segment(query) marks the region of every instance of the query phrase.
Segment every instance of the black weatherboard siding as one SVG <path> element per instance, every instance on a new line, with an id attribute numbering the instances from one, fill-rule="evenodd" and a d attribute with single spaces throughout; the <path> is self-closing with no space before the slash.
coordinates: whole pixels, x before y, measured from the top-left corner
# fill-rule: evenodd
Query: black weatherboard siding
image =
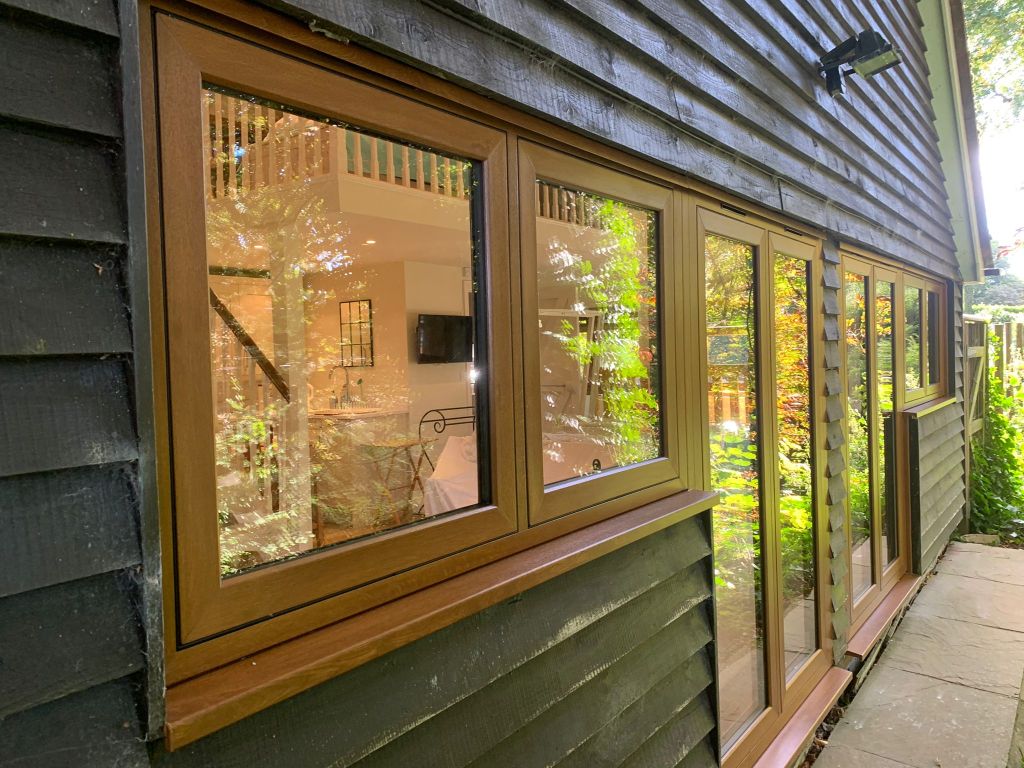
<path id="1" fill-rule="evenodd" d="M 407 0 L 336 2 L 329 0 L 265 0 L 313 26 L 397 56 L 477 90 L 625 148 L 701 180 L 909 262 L 952 276 L 956 263 L 924 60 L 924 45 L 916 3 L 906 0 L 583 0 Z M 834 45 L 869 26 L 879 29 L 903 50 L 907 63 L 869 81 L 848 78 L 848 99 L 830 98 L 815 70 L 817 59 Z"/>
<path id="2" fill-rule="evenodd" d="M 910 424 L 911 508 L 913 532 L 913 568 L 915 572 L 924 573 L 931 569 L 953 531 L 962 519 L 965 504 L 963 418 L 961 403 L 953 403 Z"/>
<path id="3" fill-rule="evenodd" d="M 133 413 L 131 324 L 127 288 L 127 238 L 120 86 L 120 47 L 117 9 L 112 0 L 15 0 L 0 4 L 0 154 L 3 158 L 3 198 L 0 204 L 0 766 L 132 766 L 148 764 L 139 704 L 145 665 L 139 607 L 141 558 L 137 497 L 138 442 Z"/>
<path id="4" fill-rule="evenodd" d="M 714 731 L 710 541 L 706 514 L 701 514 L 513 598 L 173 753 L 158 753 L 155 764 L 164 768 L 198 768 L 212 765 L 243 768 L 258 765 L 459 768 L 562 766 L 647 768 L 714 765 Z"/>

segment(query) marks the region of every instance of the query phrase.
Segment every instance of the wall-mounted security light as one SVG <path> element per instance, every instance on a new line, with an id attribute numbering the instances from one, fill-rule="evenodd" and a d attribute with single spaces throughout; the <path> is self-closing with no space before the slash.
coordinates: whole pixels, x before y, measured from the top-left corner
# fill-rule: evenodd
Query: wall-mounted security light
<path id="1" fill-rule="evenodd" d="M 818 71 L 825 75 L 827 89 L 830 95 L 837 96 L 843 93 L 843 77 L 855 72 L 863 77 L 871 77 L 902 62 L 901 56 L 897 48 L 890 43 L 879 33 L 873 30 L 865 30 L 858 35 L 850 38 L 834 48 L 820 59 Z M 841 71 L 843 65 L 849 65 L 853 69 Z"/>

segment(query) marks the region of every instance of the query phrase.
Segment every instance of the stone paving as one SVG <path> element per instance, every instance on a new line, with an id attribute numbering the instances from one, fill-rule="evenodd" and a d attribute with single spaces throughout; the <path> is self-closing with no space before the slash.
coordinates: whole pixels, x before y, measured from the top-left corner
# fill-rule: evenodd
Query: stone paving
<path id="1" fill-rule="evenodd" d="M 1017 755 L 1024 719 L 1017 721 L 1024 674 L 1024 551 L 961 543 L 952 543 L 940 561 L 936 573 L 922 589 L 899 628 L 833 732 L 814 768 L 1022 768 L 1024 761 Z M 1014 756 L 1009 757 L 1016 721 L 1019 740 L 1013 744 Z"/>

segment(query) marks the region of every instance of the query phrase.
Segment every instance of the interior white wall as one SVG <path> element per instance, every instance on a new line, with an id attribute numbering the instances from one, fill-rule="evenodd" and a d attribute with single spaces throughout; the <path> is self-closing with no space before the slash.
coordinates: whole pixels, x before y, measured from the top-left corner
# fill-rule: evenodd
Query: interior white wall
<path id="1" fill-rule="evenodd" d="M 405 275 L 406 325 L 409 353 L 410 427 L 414 429 L 425 412 L 432 409 L 472 405 L 471 392 L 468 382 L 471 365 L 464 363 L 420 364 L 416 362 L 416 328 L 419 314 L 464 315 L 465 311 L 463 268 L 411 261 L 404 262 Z"/>
<path id="2" fill-rule="evenodd" d="M 374 365 L 348 369 L 353 397 L 363 396 L 367 405 L 389 409 L 406 407 L 409 397 L 409 356 L 406 326 L 405 271 L 401 262 L 383 262 L 364 267 L 353 267 L 307 275 L 306 286 L 316 306 L 309 316 L 307 331 L 307 355 L 312 367 L 309 379 L 314 389 L 315 407 L 328 407 L 331 393 L 341 396 L 346 372 L 340 369 L 335 372 L 331 382 L 330 371 L 340 361 L 340 302 L 364 299 L 371 300 Z M 356 382 L 363 379 L 361 391 Z"/>

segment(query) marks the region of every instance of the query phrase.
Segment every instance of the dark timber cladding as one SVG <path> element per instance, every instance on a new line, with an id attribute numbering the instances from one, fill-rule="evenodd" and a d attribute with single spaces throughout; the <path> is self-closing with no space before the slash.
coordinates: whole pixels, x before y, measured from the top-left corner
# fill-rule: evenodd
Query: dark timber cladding
<path id="1" fill-rule="evenodd" d="M 953 276 L 956 264 L 927 80 L 917 4 L 903 0 L 695 0 L 683 4 L 672 0 L 513 0 L 485 3 L 475 0 L 393 1 L 267 0 L 318 28 L 326 28 L 459 81 L 470 87 L 628 149 L 721 188 L 916 265 Z M 848 36 L 869 26 L 877 28 L 902 47 L 907 63 L 869 81 L 849 78 L 847 100 L 829 98 L 815 69 L 817 58 Z"/>
<path id="2" fill-rule="evenodd" d="M 542 585 L 175 752 L 158 754 L 157 766 L 360 766 L 532 767 L 537 766 L 705 766 L 714 764 L 711 583 L 709 528 L 706 512 Z"/>
<path id="3" fill-rule="evenodd" d="M 848 548 L 846 533 L 846 497 L 843 419 L 844 413 L 841 384 L 840 325 L 841 321 L 840 294 L 842 283 L 840 268 L 841 259 L 837 243 L 828 240 L 824 246 L 824 266 L 822 276 L 823 349 L 824 353 L 825 435 L 826 464 L 824 471 L 826 482 L 824 493 L 828 517 L 830 597 L 833 660 L 839 665 L 846 651 L 850 618 L 847 596 Z"/>
<path id="4" fill-rule="evenodd" d="M 0 4 L 0 48 L 5 54 L 0 73 L 0 137 L 4 166 L 4 194 L 0 215 L 0 483 L 0 765 L 69 765 L 128 766 L 147 762 L 135 688 L 145 665 L 138 608 L 140 551 L 136 494 L 137 439 L 132 415 L 130 318 L 124 278 L 126 267 L 118 19 L 113 0 L 67 3 L 50 0 L 16 0 Z"/>

